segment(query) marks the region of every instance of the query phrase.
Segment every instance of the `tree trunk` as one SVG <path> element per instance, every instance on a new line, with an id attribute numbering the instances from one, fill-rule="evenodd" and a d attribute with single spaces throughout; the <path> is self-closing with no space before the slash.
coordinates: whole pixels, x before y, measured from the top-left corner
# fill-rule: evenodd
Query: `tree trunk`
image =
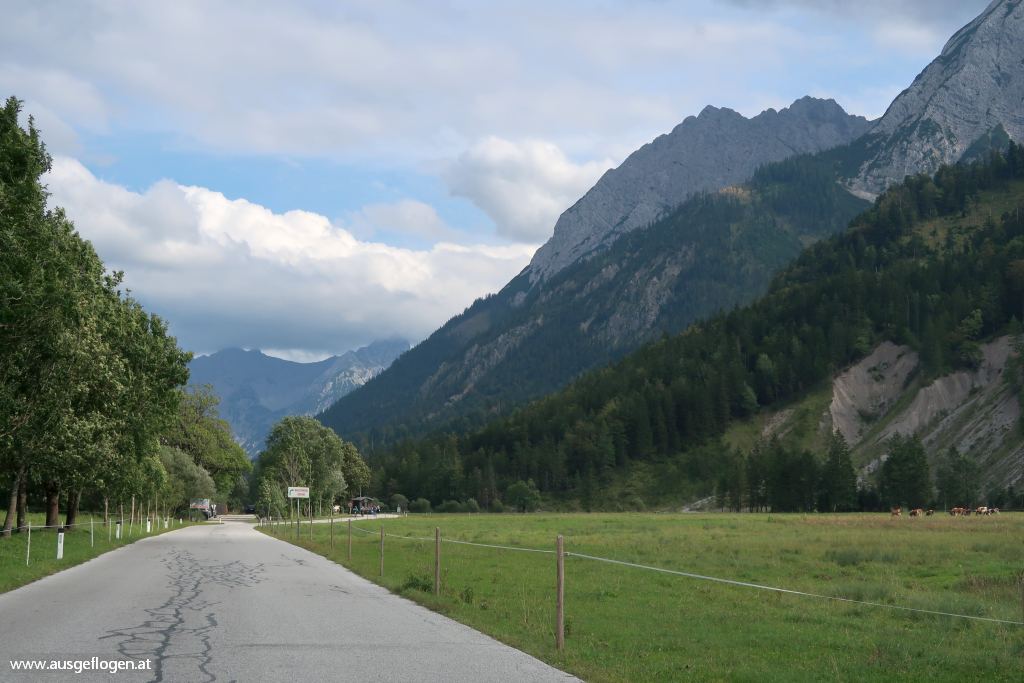
<path id="1" fill-rule="evenodd" d="M 27 475 L 21 477 L 18 494 L 18 503 L 16 524 L 19 529 L 25 527 L 27 515 Z"/>
<path id="2" fill-rule="evenodd" d="M 67 527 L 73 527 L 77 520 L 81 496 L 81 490 L 75 490 L 69 493 L 65 525 Z"/>
<path id="3" fill-rule="evenodd" d="M 58 484 L 51 482 L 46 485 L 45 492 L 45 509 L 46 513 L 45 522 L 46 527 L 55 527 L 59 525 L 59 511 L 60 489 Z"/>
<path id="4" fill-rule="evenodd" d="M 11 536 L 18 510 L 18 497 L 21 481 L 25 475 L 25 468 L 23 465 L 18 471 L 12 481 L 9 503 L 2 533 L 3 537 L 9 537 Z"/>

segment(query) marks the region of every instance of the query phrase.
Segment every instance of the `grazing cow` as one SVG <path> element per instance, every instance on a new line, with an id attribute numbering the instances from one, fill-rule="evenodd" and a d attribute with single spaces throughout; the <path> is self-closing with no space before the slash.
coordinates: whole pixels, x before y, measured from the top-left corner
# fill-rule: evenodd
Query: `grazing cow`
<path id="1" fill-rule="evenodd" d="M 950 510 L 950 516 L 963 516 L 969 514 L 969 509 L 962 507 L 955 507 Z"/>
<path id="2" fill-rule="evenodd" d="M 923 509 L 917 508 L 910 510 L 909 515 L 912 517 L 917 517 L 922 515 L 923 513 Z"/>
<path id="3" fill-rule="evenodd" d="M 897 517 L 901 516 L 902 511 L 901 507 L 894 507 L 892 508 L 891 509 L 891 517 Z"/>
<path id="4" fill-rule="evenodd" d="M 998 515 L 1000 512 L 999 508 L 990 508 L 989 513 L 989 514 L 993 514 Z"/>
<path id="5" fill-rule="evenodd" d="M 925 514 L 927 515 L 925 516 L 932 516 L 935 512 L 935 510 L 933 509 L 928 509 Z"/>
<path id="6" fill-rule="evenodd" d="M 978 515 L 986 515 L 988 514 L 988 510 L 989 508 L 985 506 L 980 506 L 975 510 L 975 514 Z"/>

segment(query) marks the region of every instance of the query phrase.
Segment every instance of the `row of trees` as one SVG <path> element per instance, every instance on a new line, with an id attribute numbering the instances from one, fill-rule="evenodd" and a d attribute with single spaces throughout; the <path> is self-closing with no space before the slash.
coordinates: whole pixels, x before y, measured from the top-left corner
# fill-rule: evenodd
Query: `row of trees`
<path id="1" fill-rule="evenodd" d="M 750 306 L 723 313 L 684 332 L 646 346 L 613 366 L 587 373 L 564 390 L 534 402 L 510 416 L 462 434 L 445 433 L 399 443 L 378 457 L 374 491 L 384 496 L 397 492 L 438 502 L 473 498 L 487 508 L 514 482 L 533 480 L 541 492 L 555 499 L 584 501 L 640 463 L 679 473 L 679 488 L 711 491 L 733 464 L 734 455 L 717 443 L 728 427 L 768 407 L 799 399 L 887 339 L 918 350 L 925 379 L 960 368 L 973 369 L 980 361 L 979 342 L 998 334 L 1019 335 L 1024 295 L 1024 212 L 1018 208 L 997 215 L 987 208 L 1020 200 L 1020 180 L 1024 178 L 1024 149 L 1013 143 L 1005 154 L 994 153 L 985 163 L 944 167 L 935 177 L 915 176 L 883 195 L 841 235 L 815 244 L 775 279 L 768 294 Z M 786 454 L 786 468 L 822 468 L 827 454 Z M 950 219 L 942 233 L 934 228 L 936 217 L 968 217 L 960 226 Z M 885 498 L 892 494 L 878 481 L 873 488 Z M 786 507 L 817 503 L 811 494 L 804 503 L 784 502 Z"/>
<path id="2" fill-rule="evenodd" d="M 20 102 L 12 96 L 0 111 L 0 406 L 0 477 L 9 492 L 4 536 L 23 526 L 30 499 L 43 502 L 48 526 L 58 524 L 61 504 L 67 506 L 66 524 L 73 524 L 82 503 L 108 510 L 111 502 L 156 501 L 163 494 L 162 508 L 197 491 L 209 491 L 207 478 L 244 472 L 243 461 L 222 469 L 198 470 L 197 453 L 180 449 L 175 430 L 193 399 L 181 390 L 187 381 L 189 354 L 180 349 L 161 318 L 148 312 L 122 288 L 123 273 L 107 271 L 91 244 L 80 236 L 61 208 L 49 209 L 42 177 L 50 168 L 50 158 L 31 119 L 26 130 L 19 125 Z"/>

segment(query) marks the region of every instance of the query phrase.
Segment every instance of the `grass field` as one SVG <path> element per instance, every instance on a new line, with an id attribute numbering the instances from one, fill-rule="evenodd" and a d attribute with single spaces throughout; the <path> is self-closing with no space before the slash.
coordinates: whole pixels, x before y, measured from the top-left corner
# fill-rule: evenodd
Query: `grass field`
<path id="1" fill-rule="evenodd" d="M 103 526 L 101 517 L 96 517 L 92 537 L 90 535 L 89 514 L 80 515 L 75 528 L 65 533 L 63 560 L 56 560 L 57 534 L 54 529 L 40 529 L 45 520 L 43 514 L 29 514 L 28 519 L 32 524 L 30 562 L 26 567 L 26 553 L 28 546 L 28 534 L 24 532 L 14 534 L 9 538 L 0 538 L 0 593 L 14 589 L 43 577 L 81 563 L 107 552 L 145 537 L 145 522 L 135 524 L 130 537 L 127 523 L 121 540 L 114 539 L 115 532 L 111 529 L 109 542 L 107 528 Z M 176 518 L 168 530 L 179 528 Z M 165 532 L 161 529 L 154 529 L 150 536 Z"/>
<path id="2" fill-rule="evenodd" d="M 967 620 L 769 592 L 619 566 L 571 556 L 566 558 L 566 649 L 560 653 L 554 649 L 555 556 L 444 543 L 442 547 L 442 595 L 433 596 L 433 527 L 440 527 L 445 538 L 553 550 L 557 533 L 565 534 L 567 551 L 803 591 L 924 609 L 1024 622 L 1020 572 L 1024 569 L 1024 513 L 994 517 L 889 519 L 888 515 L 628 514 L 434 515 L 354 524 L 369 533 L 353 532 L 353 561 L 346 560 L 347 524 L 335 524 L 335 549 L 330 549 L 330 526 L 317 525 L 311 542 L 307 525 L 297 542 L 293 526 L 266 531 L 324 555 L 393 590 L 590 681 L 664 680 L 835 681 L 1020 681 L 1024 664 L 1024 626 Z M 379 577 L 379 526 L 390 534 L 431 538 L 429 542 L 386 537 L 384 578 Z"/>

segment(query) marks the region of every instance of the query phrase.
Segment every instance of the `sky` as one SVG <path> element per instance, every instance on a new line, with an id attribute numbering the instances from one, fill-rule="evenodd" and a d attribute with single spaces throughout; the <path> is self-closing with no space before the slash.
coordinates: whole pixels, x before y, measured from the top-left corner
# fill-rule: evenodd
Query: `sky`
<path id="1" fill-rule="evenodd" d="M 849 112 L 875 119 L 938 53 L 948 38 L 988 4 L 977 0 L 821 0 L 424 2 L 379 0 L 328 2 L 74 2 L 14 0 L 6 5 L 0 31 L 0 93 L 22 99 L 55 160 L 47 179 L 53 206 L 61 205 L 111 269 L 124 270 L 133 296 L 166 319 L 182 347 L 201 354 L 229 347 L 257 348 L 293 360 L 315 360 L 391 336 L 418 342 L 481 296 L 496 291 L 526 266 L 537 247 L 549 238 L 558 216 L 631 151 L 709 105 L 730 107 L 749 117 L 807 95 L 834 99 Z"/>

